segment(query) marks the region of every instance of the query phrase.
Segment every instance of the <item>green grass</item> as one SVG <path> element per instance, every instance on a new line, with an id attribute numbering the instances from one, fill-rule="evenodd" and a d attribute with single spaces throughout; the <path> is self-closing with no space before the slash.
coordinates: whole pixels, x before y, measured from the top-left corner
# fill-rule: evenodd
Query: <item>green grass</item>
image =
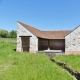
<path id="1" fill-rule="evenodd" d="M 35 54 L 27 53 L 28 52 L 22 53 L 16 52 L 13 50 L 17 47 L 16 46 L 15 44 L 7 43 L 0 43 L 0 80 L 74 80 L 74 79 L 68 72 L 64 70 L 60 67 L 55 64 L 56 63 L 51 62 L 47 56 L 43 54 L 37 53 L 39 54 Z"/>
<path id="2" fill-rule="evenodd" d="M 0 42 L 5 43 L 16 43 L 16 38 L 0 38 Z"/>
<path id="3" fill-rule="evenodd" d="M 66 63 L 66 65 L 73 69 L 73 70 L 78 71 L 80 72 L 80 55 L 66 55 L 62 56 L 54 56 L 54 59 L 60 62 L 62 62 Z"/>

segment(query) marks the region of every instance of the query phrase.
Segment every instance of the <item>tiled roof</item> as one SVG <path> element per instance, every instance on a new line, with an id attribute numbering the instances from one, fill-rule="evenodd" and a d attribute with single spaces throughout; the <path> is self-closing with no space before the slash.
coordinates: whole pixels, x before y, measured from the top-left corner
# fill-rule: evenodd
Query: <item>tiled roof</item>
<path id="1" fill-rule="evenodd" d="M 64 39 L 66 35 L 70 33 L 72 31 L 70 30 L 66 30 L 54 31 L 42 31 L 33 27 L 18 21 L 19 25 L 20 24 L 28 30 L 37 37 L 47 39 Z"/>
<path id="2" fill-rule="evenodd" d="M 58 31 L 42 31 L 47 35 L 49 35 L 47 36 L 51 39 L 64 39 L 66 35 L 70 33 L 72 31 L 70 30 L 60 30 Z"/>

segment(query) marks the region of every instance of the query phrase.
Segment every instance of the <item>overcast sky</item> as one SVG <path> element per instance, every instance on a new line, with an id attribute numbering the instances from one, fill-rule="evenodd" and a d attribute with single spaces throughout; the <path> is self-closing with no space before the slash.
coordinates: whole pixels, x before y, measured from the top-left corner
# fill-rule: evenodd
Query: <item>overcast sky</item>
<path id="1" fill-rule="evenodd" d="M 17 30 L 17 21 L 20 21 L 27 24 L 32 26 L 41 30 L 71 30 L 80 25 L 80 0 L 0 0 L 0 29 L 5 29 L 9 31 L 13 30 Z"/>

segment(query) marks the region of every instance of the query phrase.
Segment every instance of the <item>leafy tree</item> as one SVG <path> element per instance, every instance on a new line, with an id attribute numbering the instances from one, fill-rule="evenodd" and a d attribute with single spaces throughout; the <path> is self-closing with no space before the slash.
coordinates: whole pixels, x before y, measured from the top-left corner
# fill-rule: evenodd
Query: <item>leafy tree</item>
<path id="1" fill-rule="evenodd" d="M 7 38 L 8 35 L 8 31 L 6 30 L 0 30 L 0 37 Z"/>
<path id="2" fill-rule="evenodd" d="M 18 33 L 14 30 L 12 30 L 11 32 L 10 30 L 9 36 L 10 34 L 10 38 L 16 38 L 17 34 Z"/>

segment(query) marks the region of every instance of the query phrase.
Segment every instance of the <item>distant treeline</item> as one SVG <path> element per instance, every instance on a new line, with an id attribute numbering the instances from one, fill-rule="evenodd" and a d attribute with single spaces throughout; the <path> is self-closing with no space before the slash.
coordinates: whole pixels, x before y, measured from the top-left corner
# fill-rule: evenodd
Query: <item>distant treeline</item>
<path id="1" fill-rule="evenodd" d="M 9 33 L 7 30 L 1 29 L 0 32 L 0 37 L 3 38 L 16 38 L 17 36 L 17 32 L 15 30 L 11 30 Z"/>

